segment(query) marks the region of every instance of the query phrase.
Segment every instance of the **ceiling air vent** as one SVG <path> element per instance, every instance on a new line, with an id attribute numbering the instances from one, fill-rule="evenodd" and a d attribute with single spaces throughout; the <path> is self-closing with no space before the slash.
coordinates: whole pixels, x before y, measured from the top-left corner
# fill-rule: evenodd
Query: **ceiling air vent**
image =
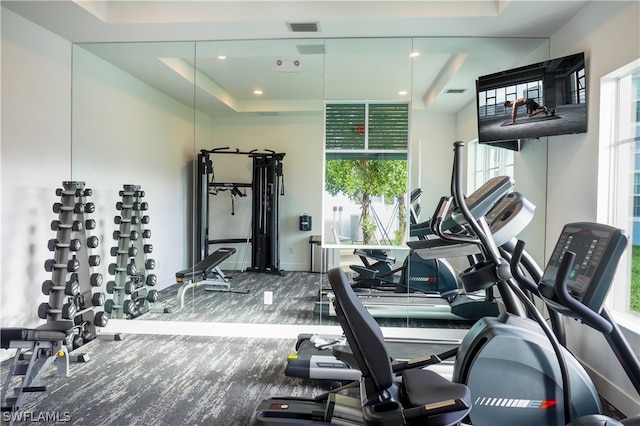
<path id="1" fill-rule="evenodd" d="M 317 22 L 299 23 L 290 23 L 292 22 L 288 23 L 287 24 L 291 32 L 318 32 L 318 26 Z"/>
<path id="2" fill-rule="evenodd" d="M 448 89 L 444 92 L 447 94 L 461 94 L 465 92 L 467 90 L 465 89 Z"/>

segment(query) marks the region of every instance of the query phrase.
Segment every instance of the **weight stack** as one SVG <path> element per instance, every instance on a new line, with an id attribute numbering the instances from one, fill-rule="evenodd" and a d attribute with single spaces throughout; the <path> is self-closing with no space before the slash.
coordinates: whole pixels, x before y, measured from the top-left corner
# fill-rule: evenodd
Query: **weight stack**
<path id="1" fill-rule="evenodd" d="M 98 238 L 89 232 L 96 228 L 96 223 L 89 215 L 95 211 L 95 204 L 86 200 L 92 195 L 91 189 L 85 187 L 85 183 L 78 181 L 63 181 L 63 188 L 56 188 L 56 195 L 60 197 L 60 202 L 53 203 L 53 212 L 58 214 L 58 219 L 51 221 L 51 229 L 56 232 L 56 237 L 48 240 L 48 248 L 53 254 L 53 258 L 45 260 L 45 270 L 52 273 L 51 279 L 44 281 L 42 287 L 43 293 L 49 297 L 49 301 L 40 305 L 38 309 L 38 316 L 48 322 L 63 320 L 73 320 L 75 327 L 74 335 L 65 343 L 75 349 L 97 337 L 96 327 L 103 327 L 107 325 L 109 317 L 101 308 L 106 298 L 101 289 L 103 278 L 101 273 L 93 272 L 93 268 L 99 266 L 101 260 L 99 255 L 93 253 L 99 244 Z"/>
<path id="2" fill-rule="evenodd" d="M 116 262 L 109 265 L 109 273 L 115 276 L 113 280 L 108 282 L 106 290 L 112 297 L 105 302 L 105 310 L 115 318 L 135 318 L 147 312 L 155 310 L 150 305 L 158 300 L 158 291 L 153 289 L 157 281 L 156 275 L 148 272 L 155 268 L 155 260 L 147 257 L 152 252 L 153 247 L 148 241 L 151 236 L 151 231 L 145 227 L 151 220 L 146 213 L 148 209 L 148 203 L 143 200 L 145 194 L 139 185 L 126 184 L 119 193 L 123 200 L 116 203 L 116 209 L 121 213 L 115 216 L 114 221 L 120 228 L 113 233 L 113 237 L 119 244 L 111 249 L 111 255 L 115 257 Z"/>

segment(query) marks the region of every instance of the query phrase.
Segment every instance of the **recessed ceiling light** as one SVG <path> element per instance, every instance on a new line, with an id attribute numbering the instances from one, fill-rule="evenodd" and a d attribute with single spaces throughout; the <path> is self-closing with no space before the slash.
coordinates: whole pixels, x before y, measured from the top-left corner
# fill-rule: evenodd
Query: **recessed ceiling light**
<path id="1" fill-rule="evenodd" d="M 263 93 L 263 91 L 261 90 L 254 90 L 253 94 L 254 93 L 256 95 L 262 95 Z"/>
<path id="2" fill-rule="evenodd" d="M 407 95 L 408 92 L 404 90 L 402 90 L 398 92 L 398 95 L 403 96 Z"/>
<path id="3" fill-rule="evenodd" d="M 227 58 L 226 56 L 222 55 L 221 55 L 217 57 L 219 60 L 223 60 Z"/>
<path id="4" fill-rule="evenodd" d="M 421 54 L 418 52 L 411 52 L 409 56 L 412 58 L 419 56 Z"/>

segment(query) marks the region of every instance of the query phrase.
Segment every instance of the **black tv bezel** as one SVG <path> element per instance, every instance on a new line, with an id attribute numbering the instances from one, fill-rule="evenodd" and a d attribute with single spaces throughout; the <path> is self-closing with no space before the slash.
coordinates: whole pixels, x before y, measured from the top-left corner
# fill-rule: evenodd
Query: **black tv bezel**
<path id="1" fill-rule="evenodd" d="M 520 150 L 522 142 L 526 140 L 533 140 L 545 137 L 549 137 L 565 135 L 586 133 L 588 129 L 588 109 L 589 93 L 587 83 L 585 86 L 584 118 L 580 128 L 573 127 L 566 131 L 551 131 L 548 133 L 533 136 L 527 132 L 511 134 L 509 137 L 494 139 L 482 139 L 480 109 L 480 93 L 485 90 L 492 88 L 504 87 L 526 82 L 525 77 L 520 81 L 513 77 L 533 70 L 542 68 L 548 69 L 557 64 L 567 61 L 575 61 L 583 64 L 585 81 L 588 82 L 588 72 L 585 57 L 585 51 L 572 54 L 522 66 L 508 69 L 494 73 L 479 76 L 476 81 L 476 110 L 478 141 L 481 144 L 496 146 L 517 151 Z M 502 86 L 493 84 L 488 88 L 481 87 L 482 80 L 490 80 L 495 81 L 500 79 L 510 79 L 509 83 Z"/>

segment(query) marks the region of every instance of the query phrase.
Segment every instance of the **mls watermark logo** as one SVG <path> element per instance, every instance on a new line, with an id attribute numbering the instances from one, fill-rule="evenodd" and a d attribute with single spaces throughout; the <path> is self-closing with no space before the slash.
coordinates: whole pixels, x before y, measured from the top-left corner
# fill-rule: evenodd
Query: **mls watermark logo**
<path id="1" fill-rule="evenodd" d="M 6 412 L 2 412 L 2 418 L 3 422 L 21 422 L 44 423 L 65 423 L 71 421 L 71 414 L 68 412 L 59 412 L 55 411 L 49 412 L 44 412 L 24 411 L 18 410 L 20 411 Z"/>

